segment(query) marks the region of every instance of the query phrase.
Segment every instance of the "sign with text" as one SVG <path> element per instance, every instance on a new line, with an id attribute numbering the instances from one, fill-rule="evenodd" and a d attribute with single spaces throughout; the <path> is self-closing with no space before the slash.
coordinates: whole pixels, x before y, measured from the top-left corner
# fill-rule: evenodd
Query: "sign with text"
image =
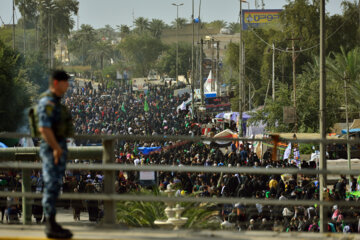
<path id="1" fill-rule="evenodd" d="M 281 9 L 274 9 L 272 10 L 243 10 L 242 18 L 243 24 L 243 30 L 247 30 L 250 28 L 256 28 L 264 25 L 271 24 L 280 24 L 280 15 Z"/>
<path id="2" fill-rule="evenodd" d="M 295 123 L 296 119 L 296 109 L 294 107 L 290 106 L 284 106 L 283 109 L 283 122 L 286 123 Z"/>

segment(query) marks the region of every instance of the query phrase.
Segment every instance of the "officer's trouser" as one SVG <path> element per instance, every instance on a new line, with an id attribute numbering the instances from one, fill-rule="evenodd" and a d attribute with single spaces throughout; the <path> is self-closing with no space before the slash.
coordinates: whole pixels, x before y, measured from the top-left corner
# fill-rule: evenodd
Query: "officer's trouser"
<path id="1" fill-rule="evenodd" d="M 42 201 L 45 216 L 48 217 L 56 214 L 56 201 L 58 197 L 62 184 L 62 180 L 65 172 L 67 153 L 66 140 L 59 143 L 62 149 L 63 149 L 63 153 L 57 165 L 54 164 L 53 149 L 46 143 L 42 142 L 40 146 L 40 156 L 42 160 L 43 164 L 44 193 Z"/>

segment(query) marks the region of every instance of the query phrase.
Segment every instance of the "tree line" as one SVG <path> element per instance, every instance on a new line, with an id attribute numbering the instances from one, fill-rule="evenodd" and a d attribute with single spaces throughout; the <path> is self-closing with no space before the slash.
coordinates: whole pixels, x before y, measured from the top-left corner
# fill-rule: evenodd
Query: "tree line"
<path id="1" fill-rule="evenodd" d="M 283 106 L 293 106 L 294 97 L 293 80 L 292 39 L 294 39 L 295 52 L 296 100 L 296 115 L 299 132 L 319 132 L 319 126 L 319 21 L 319 1 L 298 0 L 294 1 L 288 1 L 280 15 L 281 26 L 268 26 L 244 31 L 245 54 L 246 58 L 245 71 L 246 90 L 250 84 L 252 98 L 250 102 L 246 99 L 245 110 L 252 110 L 254 117 L 252 121 L 265 123 L 269 132 L 290 132 L 295 130 L 295 124 L 285 123 L 283 119 Z M 360 57 L 359 53 L 360 41 L 360 10 L 359 3 L 345 0 L 342 4 L 342 14 L 326 16 L 326 57 L 327 93 L 326 99 L 327 121 L 328 132 L 335 122 L 345 122 L 344 78 L 348 80 L 349 114 L 350 120 L 360 117 L 358 88 L 360 79 Z M 238 111 L 238 86 L 239 46 L 236 42 L 229 45 L 225 60 L 227 68 L 225 75 L 227 80 L 234 89 L 234 96 L 232 100 L 232 108 Z M 273 53 L 272 44 L 275 44 L 275 101 L 272 100 L 271 82 L 272 76 L 272 57 Z M 245 96 L 249 96 L 247 91 Z"/>

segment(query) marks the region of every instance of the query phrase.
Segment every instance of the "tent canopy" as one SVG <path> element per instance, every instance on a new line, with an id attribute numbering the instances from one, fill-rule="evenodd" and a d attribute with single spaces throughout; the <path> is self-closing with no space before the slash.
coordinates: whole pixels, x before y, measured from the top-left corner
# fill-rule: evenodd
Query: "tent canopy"
<path id="1" fill-rule="evenodd" d="M 229 129 L 226 129 L 221 132 L 215 135 L 214 138 L 233 138 L 234 134 L 235 135 L 237 134 Z"/>
<path id="2" fill-rule="evenodd" d="M 218 114 L 214 117 L 219 118 L 223 118 L 229 120 L 235 121 L 236 122 L 239 115 L 239 112 L 223 112 Z M 243 112 L 242 116 L 242 120 L 245 121 L 247 120 L 252 117 L 248 114 L 244 112 Z"/>
<path id="3" fill-rule="evenodd" d="M 141 154 L 146 155 L 147 155 L 155 151 L 157 151 L 161 150 L 161 147 L 139 147 L 138 150 L 139 150 Z"/>
<path id="4" fill-rule="evenodd" d="M 359 133 L 360 132 L 360 128 L 353 128 L 355 129 L 350 129 L 349 132 L 352 133 Z M 347 134 L 347 129 L 342 129 L 341 132 L 343 134 Z"/>
<path id="5" fill-rule="evenodd" d="M 4 143 L 0 142 L 0 148 L 8 148 Z"/>

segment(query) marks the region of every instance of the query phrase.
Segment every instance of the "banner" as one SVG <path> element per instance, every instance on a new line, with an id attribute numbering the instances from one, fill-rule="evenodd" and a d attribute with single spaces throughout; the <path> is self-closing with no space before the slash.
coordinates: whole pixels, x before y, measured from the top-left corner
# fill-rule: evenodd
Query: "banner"
<path id="1" fill-rule="evenodd" d="M 217 85 L 215 79 L 214 80 L 213 76 L 211 69 L 210 72 L 206 81 L 204 84 L 204 93 L 216 92 L 217 90 Z M 212 87 L 212 83 L 213 85 L 213 90 Z"/>
<path id="2" fill-rule="evenodd" d="M 289 159 L 291 151 L 291 144 L 290 142 L 285 150 L 283 159 L 286 160 L 284 159 Z"/>
<path id="3" fill-rule="evenodd" d="M 138 149 L 141 154 L 146 155 L 147 155 L 155 151 L 160 151 L 161 149 L 161 147 L 139 147 Z"/>

